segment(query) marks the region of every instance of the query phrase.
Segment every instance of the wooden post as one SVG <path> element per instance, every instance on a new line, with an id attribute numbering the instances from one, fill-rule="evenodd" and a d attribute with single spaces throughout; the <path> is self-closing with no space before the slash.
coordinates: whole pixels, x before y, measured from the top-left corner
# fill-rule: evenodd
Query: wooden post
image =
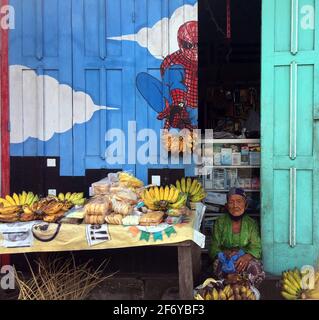
<path id="1" fill-rule="evenodd" d="M 179 280 L 179 287 L 180 299 L 183 300 L 193 300 L 193 285 L 194 285 L 193 281 L 192 254 L 191 246 L 190 244 L 187 246 L 178 246 L 178 258 Z"/>

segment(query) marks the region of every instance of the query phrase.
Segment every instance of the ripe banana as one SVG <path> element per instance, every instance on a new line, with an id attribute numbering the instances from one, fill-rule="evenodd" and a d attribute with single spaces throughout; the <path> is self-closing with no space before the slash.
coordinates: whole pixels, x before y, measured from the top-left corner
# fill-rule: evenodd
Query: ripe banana
<path id="1" fill-rule="evenodd" d="M 15 192 L 12 197 L 13 197 L 14 200 L 16 205 L 20 205 L 20 202 L 19 197 Z"/>
<path id="2" fill-rule="evenodd" d="M 192 179 L 191 178 L 187 178 L 186 187 L 186 193 L 189 193 L 190 191 L 190 190 L 192 183 Z"/>
<path id="3" fill-rule="evenodd" d="M 189 191 L 190 195 L 194 195 L 195 194 L 194 192 L 198 184 L 198 182 L 195 178 L 192 182 L 191 186 Z"/>
<path id="4" fill-rule="evenodd" d="M 164 193 L 164 199 L 162 200 L 168 201 L 170 192 L 170 188 L 167 186 L 165 186 Z"/>
<path id="5" fill-rule="evenodd" d="M 59 193 L 58 198 L 60 201 L 64 201 L 65 199 L 65 195 L 63 193 Z"/>
<path id="6" fill-rule="evenodd" d="M 20 211 L 20 207 L 16 205 L 14 206 L 0 208 L 0 215 L 6 216 L 7 215 L 12 215 L 18 213 Z"/>
<path id="7" fill-rule="evenodd" d="M 16 203 L 12 197 L 8 195 L 7 195 L 5 199 L 13 206 L 17 205 L 16 204 Z"/>
<path id="8" fill-rule="evenodd" d="M 297 297 L 294 295 L 292 295 L 284 291 L 281 291 L 281 294 L 285 299 L 290 300 L 297 300 Z"/>
<path id="9" fill-rule="evenodd" d="M 182 192 L 186 193 L 186 182 L 184 176 L 181 180 L 181 188 Z"/>
<path id="10" fill-rule="evenodd" d="M 69 200 L 71 196 L 71 192 L 67 192 L 65 196 L 65 200 Z"/>
<path id="11" fill-rule="evenodd" d="M 156 201 L 160 201 L 160 192 L 158 187 L 155 187 L 154 190 L 155 199 Z"/>
<path id="12" fill-rule="evenodd" d="M 160 187 L 160 200 L 164 200 L 164 188 L 162 187 Z"/>
<path id="13" fill-rule="evenodd" d="M 176 188 L 180 191 L 182 191 L 181 186 L 181 184 L 179 180 L 177 180 L 176 183 Z"/>
<path id="14" fill-rule="evenodd" d="M 3 198 L 0 198 L 0 203 L 2 203 L 4 207 L 9 207 L 13 205 L 7 200 Z"/>

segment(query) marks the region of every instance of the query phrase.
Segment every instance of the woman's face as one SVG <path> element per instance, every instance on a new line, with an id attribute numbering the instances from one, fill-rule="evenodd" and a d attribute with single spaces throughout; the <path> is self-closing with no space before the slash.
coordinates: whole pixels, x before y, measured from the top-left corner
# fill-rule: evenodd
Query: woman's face
<path id="1" fill-rule="evenodd" d="M 228 210 L 231 215 L 236 217 L 240 216 L 245 212 L 246 206 L 246 201 L 242 196 L 238 195 L 231 195 L 228 200 L 227 205 Z"/>

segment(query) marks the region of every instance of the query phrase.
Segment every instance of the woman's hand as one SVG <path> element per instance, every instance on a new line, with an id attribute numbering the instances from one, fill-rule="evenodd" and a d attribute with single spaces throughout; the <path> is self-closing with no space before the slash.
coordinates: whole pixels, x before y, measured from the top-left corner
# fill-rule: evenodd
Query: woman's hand
<path id="1" fill-rule="evenodd" d="M 238 273 L 240 273 L 246 270 L 248 266 L 249 263 L 253 258 L 250 254 L 246 254 L 244 255 L 238 259 L 235 265 L 236 268 Z"/>

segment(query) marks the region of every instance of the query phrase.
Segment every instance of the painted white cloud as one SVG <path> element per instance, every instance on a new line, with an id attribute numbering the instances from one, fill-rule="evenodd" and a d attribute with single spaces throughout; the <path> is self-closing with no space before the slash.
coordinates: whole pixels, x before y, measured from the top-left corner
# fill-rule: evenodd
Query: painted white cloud
<path id="1" fill-rule="evenodd" d="M 194 5 L 186 5 L 182 6 L 175 10 L 171 18 L 164 18 L 156 23 L 153 27 L 149 28 L 143 28 L 139 30 L 136 34 L 132 34 L 124 35 L 116 37 L 110 37 L 109 39 L 121 41 L 125 40 L 128 41 L 136 41 L 141 46 L 148 49 L 151 54 L 158 59 L 162 59 L 169 54 L 174 52 L 178 50 L 177 32 L 179 28 L 184 22 L 194 20 L 198 21 L 198 7 L 197 3 Z"/>
<path id="2" fill-rule="evenodd" d="M 35 138 L 44 141 L 51 139 L 55 133 L 63 133 L 69 130 L 76 124 L 81 124 L 90 120 L 95 112 L 101 110 L 117 110 L 117 108 L 113 108 L 95 105 L 91 97 L 84 92 L 78 91 L 74 91 L 69 85 L 61 84 L 54 78 L 46 75 L 37 75 L 35 71 L 20 65 L 12 65 L 10 68 L 10 118 L 11 128 L 10 139 L 11 143 L 21 143 L 30 138 Z"/>

